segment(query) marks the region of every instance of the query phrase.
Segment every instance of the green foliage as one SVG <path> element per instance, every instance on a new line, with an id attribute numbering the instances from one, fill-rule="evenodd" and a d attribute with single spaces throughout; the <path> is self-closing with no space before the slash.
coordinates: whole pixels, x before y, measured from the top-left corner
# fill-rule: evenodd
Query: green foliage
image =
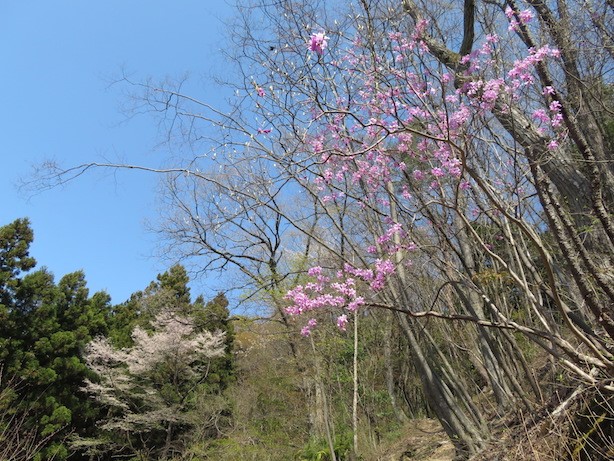
<path id="1" fill-rule="evenodd" d="M 0 249 L 1 295 L 4 302 L 0 307 L 0 359 L 6 372 L 21 378 L 20 386 L 1 396 L 13 413 L 25 415 L 23 433 L 34 433 L 49 440 L 36 456 L 42 461 L 49 459 L 86 459 L 86 452 L 104 457 L 100 449 L 105 444 L 115 444 L 121 454 L 126 455 L 119 437 L 106 435 L 99 430 L 102 415 L 118 415 L 117 410 L 89 398 L 81 391 L 86 378 L 96 380 L 81 356 L 86 344 L 96 337 L 107 336 L 114 347 L 120 349 L 134 347 L 133 331 L 137 326 L 152 335 L 151 321 L 164 309 L 193 320 L 196 333 L 204 331 L 222 331 L 225 335 L 224 355 L 209 362 L 206 377 L 193 379 L 184 386 L 169 379 L 175 369 L 168 363 L 159 363 L 148 378 L 158 383 L 155 387 L 159 399 L 171 407 L 189 409 L 173 429 L 173 455 L 196 459 L 243 460 L 330 459 L 330 451 L 322 436 L 309 421 L 315 412 L 311 405 L 315 357 L 320 363 L 321 380 L 330 406 L 331 424 L 337 458 L 346 459 L 351 446 L 350 413 L 353 349 L 352 334 L 340 332 L 324 319 L 314 338 L 316 350 L 314 355 L 307 341 L 294 339 L 299 356 L 292 356 L 288 333 L 277 323 L 263 323 L 246 318 L 240 324 L 230 320 L 229 300 L 222 293 L 207 302 L 202 296 L 191 302 L 188 276 L 184 268 L 177 264 L 161 275 L 144 290 L 136 292 L 125 302 L 112 307 L 107 293 L 97 293 L 90 297 L 83 272 L 68 273 L 57 282 L 47 269 L 34 270 L 34 260 L 27 256 L 32 234 L 25 220 L 0 229 Z M 360 422 L 363 433 L 385 432 L 394 426 L 394 417 L 383 379 L 382 339 L 385 322 L 369 315 L 361 319 L 359 348 Z M 164 444 L 165 434 L 162 430 L 149 434 L 138 455 L 150 460 L 152 447 Z M 65 441 L 70 431 L 79 439 L 82 448 L 72 453 Z M 241 350 L 241 360 L 237 362 L 237 348 Z"/>
<path id="2" fill-rule="evenodd" d="M 28 219 L 18 219 L 10 224 L 0 228 L 0 303 L 4 306 L 10 306 L 11 298 L 14 289 L 19 285 L 19 281 L 18 277 L 20 273 L 32 269 L 36 263 L 35 259 L 29 256 L 29 247 L 33 240 L 33 233 Z"/>
<path id="3" fill-rule="evenodd" d="M 172 266 L 169 270 L 157 276 L 157 282 L 152 282 L 149 289 L 158 290 L 168 290 L 172 292 L 175 306 L 186 306 L 190 304 L 190 288 L 188 287 L 189 279 L 187 272 L 183 266 L 178 264 Z"/>
<path id="4" fill-rule="evenodd" d="M 308 444 L 301 451 L 298 458 L 302 461 L 328 461 L 332 460 L 331 451 L 325 439 L 319 438 L 310 440 Z M 353 438 L 351 430 L 346 428 L 341 431 L 335 438 L 333 442 L 333 447 L 336 458 L 339 461 L 348 460 L 352 449 L 352 440 Z"/>
<path id="5" fill-rule="evenodd" d="M 37 432 L 40 437 L 48 437 L 49 445 L 39 453 L 43 460 L 52 457 L 63 459 L 68 453 L 63 440 L 68 432 L 86 433 L 93 429 L 93 421 L 98 410 L 96 404 L 80 395 L 80 389 L 84 379 L 89 373 L 80 356 L 82 349 L 93 337 L 106 332 L 106 318 L 109 307 L 109 296 L 100 292 L 90 299 L 83 272 L 76 272 L 64 276 L 56 286 L 53 275 L 44 268 L 22 275 L 34 268 L 35 260 L 27 255 L 34 236 L 27 220 L 23 219 L 0 228 L 0 297 L 2 304 L 0 311 L 3 320 L 0 327 L 1 362 L 5 372 L 10 376 L 19 376 L 21 380 L 15 410 L 25 415 L 24 430 Z"/>
<path id="6" fill-rule="evenodd" d="M 228 307 L 229 303 L 224 294 L 220 293 L 213 299 L 205 304 L 202 296 L 197 298 L 191 308 L 191 314 L 200 330 L 213 331 L 220 331 L 224 333 L 226 338 L 225 355 L 212 361 L 211 365 L 208 384 L 219 393 L 224 391 L 235 380 L 234 365 L 234 328 L 229 319 L 230 313 Z"/>

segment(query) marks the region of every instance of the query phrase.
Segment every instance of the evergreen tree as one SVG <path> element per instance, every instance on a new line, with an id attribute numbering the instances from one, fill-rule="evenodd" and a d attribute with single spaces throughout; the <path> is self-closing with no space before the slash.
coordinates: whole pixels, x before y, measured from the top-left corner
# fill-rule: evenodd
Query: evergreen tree
<path id="1" fill-rule="evenodd" d="M 234 329 L 230 319 L 230 312 L 228 308 L 229 303 L 226 297 L 223 293 L 219 293 L 215 298 L 205 304 L 203 296 L 199 296 L 195 301 L 193 305 L 193 315 L 197 321 L 200 329 L 210 331 L 220 331 L 224 333 L 226 338 L 225 347 L 225 354 L 212 362 L 209 381 L 210 386 L 214 386 L 218 392 L 224 391 L 234 380 L 234 361 L 233 357 L 234 337 Z"/>
<path id="2" fill-rule="evenodd" d="M 158 275 L 156 281 L 152 281 L 145 290 L 133 293 L 128 300 L 113 307 L 111 320 L 109 337 L 113 345 L 120 347 L 128 347 L 133 346 L 132 331 L 138 326 L 148 329 L 151 321 L 163 310 L 171 308 L 180 315 L 190 315 L 191 311 L 189 281 L 187 273 L 183 266 L 176 264 L 167 271 Z"/>
<path id="3" fill-rule="evenodd" d="M 35 267 L 35 260 L 29 256 L 29 247 L 33 240 L 33 234 L 28 219 L 20 219 L 0 229 L 0 295 L 1 303 L 0 350 L 3 372 L 10 377 L 17 377 L 20 383 L 14 401 L 15 411 L 24 415 L 23 428 L 28 434 L 37 433 L 48 441 L 42 452 L 42 458 L 62 459 L 69 455 L 64 440 L 68 432 L 89 433 L 93 428 L 98 406 L 79 393 L 85 378 L 90 374 L 81 357 L 81 351 L 92 338 L 106 332 L 106 317 L 109 310 L 109 295 L 99 292 L 90 299 L 83 271 L 65 275 L 56 286 L 52 273 L 44 268 L 22 275 Z"/>
<path id="4" fill-rule="evenodd" d="M 176 307 L 184 307 L 189 305 L 191 301 L 190 292 L 190 288 L 188 287 L 189 279 L 186 269 L 181 264 L 175 264 L 167 271 L 157 276 L 157 282 L 152 282 L 149 289 L 156 290 L 169 290 L 173 295 Z"/>

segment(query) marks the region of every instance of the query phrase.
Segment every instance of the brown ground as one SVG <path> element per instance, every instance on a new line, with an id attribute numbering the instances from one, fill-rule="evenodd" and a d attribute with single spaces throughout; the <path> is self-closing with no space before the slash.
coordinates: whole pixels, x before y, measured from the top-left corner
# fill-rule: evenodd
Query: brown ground
<path id="1" fill-rule="evenodd" d="M 454 457 L 454 448 L 437 420 L 429 419 L 411 420 L 401 432 L 405 435 L 376 457 L 376 461 L 452 461 Z"/>

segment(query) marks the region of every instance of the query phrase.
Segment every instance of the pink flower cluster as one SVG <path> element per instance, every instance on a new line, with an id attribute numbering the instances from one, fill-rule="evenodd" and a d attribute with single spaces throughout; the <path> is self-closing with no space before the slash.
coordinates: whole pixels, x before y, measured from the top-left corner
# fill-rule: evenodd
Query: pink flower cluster
<path id="1" fill-rule="evenodd" d="M 509 21 L 509 25 L 508 29 L 511 31 L 519 31 L 519 24 L 526 24 L 531 21 L 534 17 L 533 13 L 529 10 L 518 11 L 520 12 L 515 11 L 509 6 L 507 6 L 505 12 L 506 15 Z"/>
<path id="2" fill-rule="evenodd" d="M 515 89 L 522 85 L 533 84 L 535 80 L 533 73 L 533 68 L 548 57 L 558 58 L 560 54 L 559 50 L 552 48 L 546 45 L 536 50 L 532 48 L 529 51 L 529 56 L 521 60 L 516 60 L 512 69 L 508 72 L 508 76 L 513 80 L 517 82 L 514 86 Z"/>
<path id="3" fill-rule="evenodd" d="M 309 50 L 315 52 L 319 55 L 323 55 L 325 49 L 327 48 L 329 37 L 327 37 L 323 31 L 318 33 L 314 33 L 311 37 L 308 46 Z"/>
<path id="4" fill-rule="evenodd" d="M 442 74 L 423 57 L 427 50 L 422 38 L 429 24 L 421 21 L 410 36 L 399 32 L 390 32 L 390 51 L 375 55 L 365 52 L 360 38 L 356 38 L 345 54 L 333 64 L 335 72 L 345 72 L 355 90 L 350 101 L 338 100 L 338 110 L 334 110 L 334 100 L 328 102 L 326 113 L 319 105 L 307 106 L 314 118 L 305 139 L 317 164 L 314 182 L 324 204 L 341 199 L 358 211 L 376 207 L 383 217 L 388 213 L 392 202 L 408 216 L 420 209 L 410 193 L 412 187 L 437 199 L 451 191 L 471 191 L 472 185 L 465 177 L 458 146 L 473 142 L 472 128 L 495 110 L 505 111 L 518 102 L 521 91 L 537 82 L 536 67 L 548 58 L 559 58 L 558 50 L 546 46 L 529 50 L 528 56 L 515 62 L 507 74 L 501 74 L 494 61 L 500 37 L 493 35 L 486 36 L 481 46 L 462 59 L 467 83 L 456 90 L 454 75 Z M 354 311 L 366 302 L 357 292 L 357 282 L 361 281 L 375 292 L 383 289 L 396 268 L 393 255 L 416 248 L 403 226 L 382 217 L 383 232 L 366 250 L 374 262 L 366 268 L 345 267 L 334 276 L 326 276 L 320 267 L 308 271 L 313 280 L 290 291 L 286 298 L 293 303 L 287 310 L 293 316 L 323 308 Z M 555 134 L 554 139 L 544 141 L 548 149 L 557 149 L 562 136 L 563 110 L 553 88 L 547 87 L 542 90 L 547 104 L 542 108 L 533 105 L 533 118 L 541 131 Z M 517 11 L 508 8 L 505 13 L 514 31 L 534 18 L 531 10 Z M 328 38 L 323 31 L 312 35 L 308 44 L 309 50 L 321 56 L 328 47 Z M 318 323 L 312 318 L 301 333 L 307 336 Z M 417 54 L 425 69 L 417 73 L 412 64 Z M 348 321 L 345 313 L 337 318 L 339 328 L 344 329 Z M 390 196 L 393 183 L 395 197 Z"/>
<path id="5" fill-rule="evenodd" d="M 317 266 L 310 269 L 307 274 L 316 280 L 295 287 L 286 294 L 286 299 L 293 303 L 285 309 L 288 314 L 295 316 L 322 309 L 344 309 L 353 313 L 366 303 L 364 296 L 359 296 L 356 286 L 356 277 L 368 283 L 371 289 L 375 291 L 383 289 L 387 278 L 395 272 L 395 266 L 391 261 L 378 259 L 374 264 L 373 269 L 360 269 L 346 264 L 343 271 L 338 271 L 334 278 L 324 275 L 321 267 Z M 301 330 L 302 336 L 308 336 L 317 324 L 316 319 L 310 319 Z M 347 314 L 341 314 L 336 321 L 340 329 L 344 330 L 347 323 Z"/>

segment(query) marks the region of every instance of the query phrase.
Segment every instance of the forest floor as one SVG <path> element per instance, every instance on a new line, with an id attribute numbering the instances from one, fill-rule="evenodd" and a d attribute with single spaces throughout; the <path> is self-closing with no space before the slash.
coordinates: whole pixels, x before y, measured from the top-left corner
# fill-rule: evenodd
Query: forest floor
<path id="1" fill-rule="evenodd" d="M 392 444 L 386 447 L 384 451 L 377 456 L 377 461 L 451 461 L 454 457 L 454 448 L 440 424 L 437 420 L 431 419 L 420 419 L 411 421 L 400 431 L 403 435 Z"/>

